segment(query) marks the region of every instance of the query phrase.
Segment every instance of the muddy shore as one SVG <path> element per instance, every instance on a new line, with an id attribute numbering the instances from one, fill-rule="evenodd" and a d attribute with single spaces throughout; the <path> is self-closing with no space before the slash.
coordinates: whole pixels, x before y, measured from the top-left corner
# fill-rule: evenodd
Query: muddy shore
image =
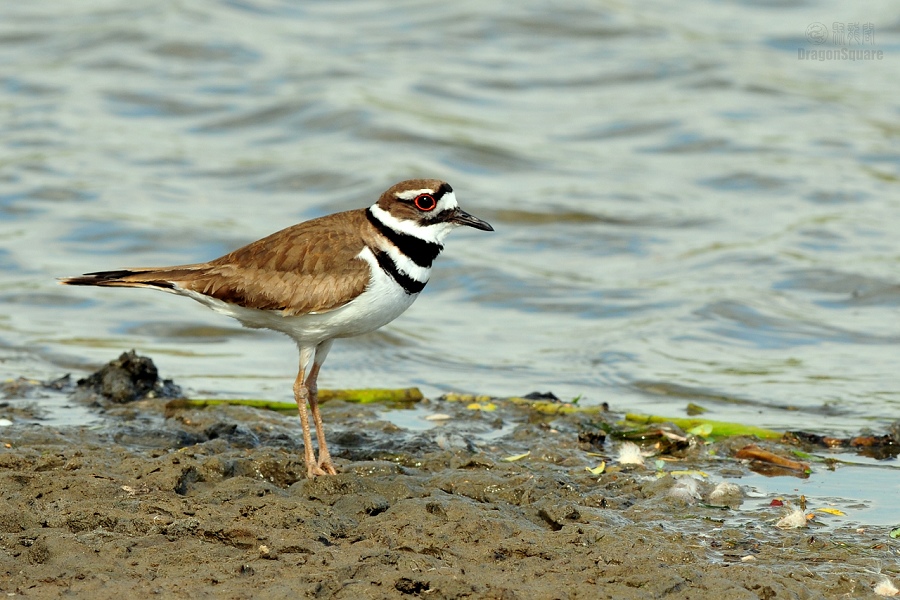
<path id="1" fill-rule="evenodd" d="M 739 483 L 748 466 L 730 456 L 749 440 L 689 445 L 667 457 L 664 471 L 702 470 L 708 475 L 687 494 L 672 494 L 679 477 L 660 473 L 658 467 L 617 465 L 615 442 L 603 439 L 599 425 L 616 415 L 539 416 L 527 408 L 499 402 L 488 411 L 459 402 L 427 400 L 410 409 L 331 402 L 322 408 L 340 475 L 306 480 L 295 417 L 235 405 L 165 412 L 166 398 L 94 404 L 101 426 L 52 428 L 26 419 L 30 410 L 39 415 L 41 393 L 6 399 L 0 413 L 14 423 L 0 429 L 0 590 L 9 597 L 135 598 L 151 595 L 168 598 L 641 598 L 707 598 L 750 599 L 879 597 L 872 590 L 885 575 L 897 581 L 899 546 L 882 526 L 780 529 L 769 499 L 739 497 L 727 506 L 711 506 L 710 492 L 718 481 Z M 405 411 L 403 420 L 422 426 L 399 427 L 389 411 Z M 602 461 L 608 465 L 601 473 L 591 473 Z"/>

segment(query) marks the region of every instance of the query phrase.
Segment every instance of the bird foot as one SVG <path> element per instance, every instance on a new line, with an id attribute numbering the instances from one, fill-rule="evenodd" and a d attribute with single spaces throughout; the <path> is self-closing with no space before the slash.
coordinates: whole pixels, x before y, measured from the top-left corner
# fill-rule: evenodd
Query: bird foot
<path id="1" fill-rule="evenodd" d="M 311 479 L 318 476 L 335 475 L 337 474 L 337 470 L 333 465 L 329 457 L 327 460 L 321 460 L 317 463 L 311 461 L 307 461 L 307 477 Z"/>
<path id="2" fill-rule="evenodd" d="M 312 479 L 317 476 L 321 476 L 328 475 L 328 473 L 319 467 L 315 464 L 307 464 L 307 478 Z"/>
<path id="3" fill-rule="evenodd" d="M 318 467 L 323 470 L 330 475 L 336 475 L 337 471 L 332 462 L 329 456 L 325 458 L 320 458 L 318 462 Z"/>

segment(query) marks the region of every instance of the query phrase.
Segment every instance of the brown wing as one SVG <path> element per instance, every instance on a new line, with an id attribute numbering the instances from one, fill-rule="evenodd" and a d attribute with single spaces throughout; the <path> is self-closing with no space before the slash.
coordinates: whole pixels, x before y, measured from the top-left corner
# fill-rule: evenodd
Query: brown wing
<path id="1" fill-rule="evenodd" d="M 359 231 L 366 226 L 365 211 L 361 209 L 327 216 L 295 225 L 252 243 L 208 263 L 158 268 L 145 268 L 96 273 L 63 280 L 66 284 L 132 287 L 153 287 L 172 290 L 182 288 L 249 308 L 280 310 L 292 315 L 329 311 L 344 305 L 365 290 L 370 280 L 369 264 L 357 257 L 364 245 Z"/>

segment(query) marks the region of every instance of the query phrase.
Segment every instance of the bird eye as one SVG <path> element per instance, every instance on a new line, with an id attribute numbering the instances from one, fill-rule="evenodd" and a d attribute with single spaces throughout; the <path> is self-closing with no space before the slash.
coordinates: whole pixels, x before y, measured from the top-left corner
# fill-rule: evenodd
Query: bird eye
<path id="1" fill-rule="evenodd" d="M 419 210 L 427 212 L 432 210 L 436 207 L 437 203 L 433 196 L 429 194 L 421 194 L 415 198 L 414 203 Z"/>

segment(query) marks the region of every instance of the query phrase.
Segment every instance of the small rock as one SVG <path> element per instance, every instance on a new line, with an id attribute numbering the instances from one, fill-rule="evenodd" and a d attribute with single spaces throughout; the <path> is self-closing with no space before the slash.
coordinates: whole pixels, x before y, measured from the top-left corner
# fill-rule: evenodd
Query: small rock
<path id="1" fill-rule="evenodd" d="M 116 403 L 125 403 L 146 398 L 159 397 L 181 397 L 181 389 L 170 380 L 161 380 L 158 375 L 158 370 L 150 358 L 137 355 L 135 351 L 131 350 L 120 355 L 118 359 L 113 360 L 92 375 L 78 381 L 76 393 L 86 395 L 97 394 Z"/>
<path id="2" fill-rule="evenodd" d="M 547 392 L 540 392 L 536 391 L 530 393 L 523 396 L 523 398 L 531 400 L 544 400 L 554 402 L 560 402 L 560 399 L 556 395 L 549 391 Z"/>

